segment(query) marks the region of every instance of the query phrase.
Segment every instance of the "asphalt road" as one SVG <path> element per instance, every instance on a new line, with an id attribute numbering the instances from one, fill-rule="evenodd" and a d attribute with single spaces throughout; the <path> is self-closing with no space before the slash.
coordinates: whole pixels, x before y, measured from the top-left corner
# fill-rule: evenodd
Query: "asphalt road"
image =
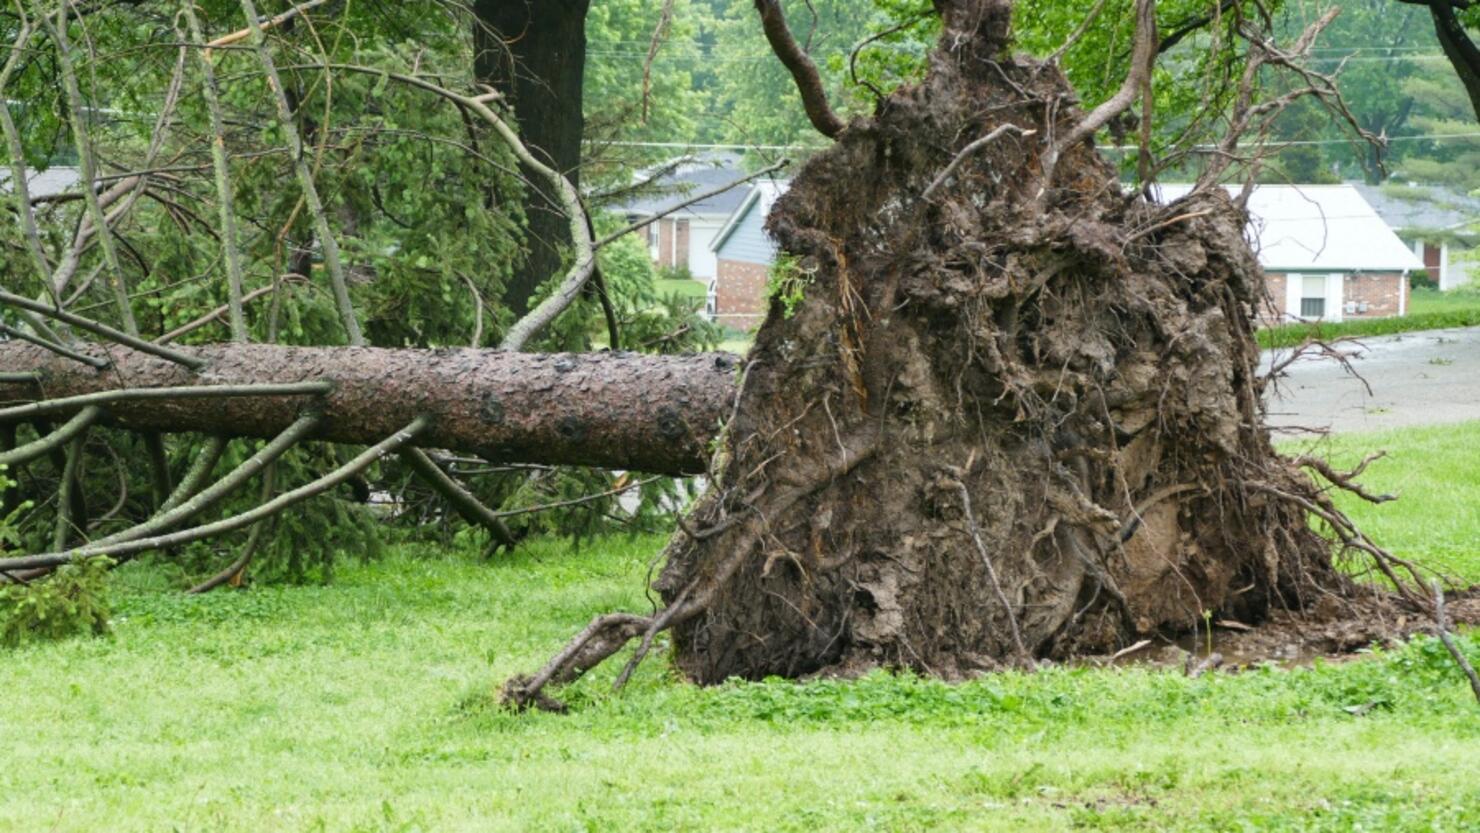
<path id="1" fill-rule="evenodd" d="M 1268 394 L 1270 423 L 1277 427 L 1309 427 L 1342 433 L 1457 422 L 1480 419 L 1480 327 L 1419 332 L 1369 339 L 1341 345 L 1343 351 L 1351 354 L 1351 367 L 1365 379 L 1371 390 L 1331 359 L 1303 358 L 1288 368 L 1279 389 Z M 1265 369 L 1289 351 L 1266 351 L 1263 358 Z"/>

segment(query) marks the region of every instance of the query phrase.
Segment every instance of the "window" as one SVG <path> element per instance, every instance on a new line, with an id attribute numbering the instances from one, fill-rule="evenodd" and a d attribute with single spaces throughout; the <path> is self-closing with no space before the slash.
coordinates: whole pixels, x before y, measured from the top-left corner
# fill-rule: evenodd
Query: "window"
<path id="1" fill-rule="evenodd" d="M 1324 318 L 1326 314 L 1326 280 L 1325 276 L 1307 275 L 1302 277 L 1302 290 L 1300 298 L 1300 317 L 1307 319 L 1317 319 Z"/>

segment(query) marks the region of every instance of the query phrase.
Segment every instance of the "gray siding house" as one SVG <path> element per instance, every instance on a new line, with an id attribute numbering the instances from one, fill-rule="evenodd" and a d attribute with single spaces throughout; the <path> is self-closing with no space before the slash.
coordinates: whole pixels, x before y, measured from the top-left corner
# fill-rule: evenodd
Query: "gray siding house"
<path id="1" fill-rule="evenodd" d="M 759 181 L 750 190 L 716 235 L 711 245 L 716 261 L 716 277 L 710 289 L 708 311 L 713 320 L 730 327 L 748 328 L 760 323 L 766 313 L 766 287 L 770 269 L 777 255 L 777 245 L 764 230 L 765 220 L 774 202 L 789 187 L 789 181 Z"/>
<path id="2" fill-rule="evenodd" d="M 1365 199 L 1421 260 L 1430 281 L 1440 290 L 1448 290 L 1471 283 L 1480 271 L 1480 199 L 1437 186 L 1401 185 L 1390 183 L 1378 186 L 1359 184 L 1355 186 Z"/>
<path id="3" fill-rule="evenodd" d="M 692 161 L 684 162 L 654 182 L 649 193 L 614 208 L 631 222 L 656 216 L 662 217 L 638 233 L 644 235 L 654 265 L 659 268 L 686 268 L 692 277 L 707 284 L 715 278 L 716 266 L 712 244 L 716 235 L 747 194 L 745 188 L 733 188 L 676 210 L 677 206 L 700 194 L 743 178 L 739 157 L 732 154 L 711 154 Z"/>

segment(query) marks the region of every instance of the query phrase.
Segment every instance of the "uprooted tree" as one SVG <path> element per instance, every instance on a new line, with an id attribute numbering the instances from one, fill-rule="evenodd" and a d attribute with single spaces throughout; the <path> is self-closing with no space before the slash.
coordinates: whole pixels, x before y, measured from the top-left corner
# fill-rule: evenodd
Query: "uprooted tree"
<path id="1" fill-rule="evenodd" d="M 273 438 L 249 463 L 209 486 L 209 464 L 137 526 L 98 541 L 0 560 L 0 571 L 31 576 L 93 554 L 128 555 L 245 527 L 337 484 L 397 451 L 474 519 L 490 512 L 416 448 L 456 449 L 498 462 L 573 464 L 707 475 L 708 491 L 677 524 L 657 586 L 664 605 L 653 613 L 599 616 L 538 672 L 505 685 L 511 703 L 552 705 L 545 688 L 568 682 L 635 641 L 622 683 L 663 631 L 671 631 L 678 668 L 698 682 L 900 666 L 945 676 L 1119 649 L 1149 634 L 1193 630 L 1213 615 L 1248 623 L 1370 594 L 1338 567 L 1338 556 L 1358 552 L 1398 590 L 1393 603 L 1419 607 L 1413 568 L 1375 547 L 1340 514 L 1312 471 L 1336 485 L 1361 490 L 1317 460 L 1281 458 L 1266 430 L 1253 322 L 1265 291 L 1239 198 L 1218 185 L 1283 103 L 1308 95 L 1341 107 L 1328 80 L 1296 66 L 1323 23 L 1286 48 L 1267 41 L 1254 21 L 1233 27 L 1248 43 L 1222 134 L 1191 195 L 1167 206 L 1127 189 L 1092 144 L 1097 132 L 1140 101 L 1147 120 L 1157 41 L 1152 0 L 1139 0 L 1131 69 L 1120 88 L 1098 107 L 1082 110 L 1054 63 L 1012 55 L 1008 0 L 935 0 L 944 28 L 924 79 L 881 100 L 874 115 L 847 122 L 829 109 L 813 65 L 772 0 L 755 2 L 768 40 L 796 79 L 812 123 L 836 143 L 803 166 L 767 221 L 782 253 L 771 310 L 748 356 L 657 356 L 231 345 L 173 348 L 57 310 L 53 300 L 0 296 L 38 326 L 0 349 L 0 419 L 56 418 L 56 430 L 0 456 L 17 463 L 63 447 L 94 421 L 148 433 L 190 431 Z M 446 98 L 493 127 L 566 210 L 575 250 L 560 285 L 504 339 L 515 350 L 571 303 L 592 277 L 595 241 L 568 181 L 532 157 L 498 115 L 495 94 L 460 95 L 423 78 L 393 77 Z M 229 519 L 179 530 L 195 511 L 243 483 L 284 448 L 308 437 L 370 446 L 326 476 Z M 1272 101 L 1255 96 L 1260 72 L 1279 65 L 1299 73 L 1304 84 Z M 72 343 L 40 322 L 44 318 L 100 337 L 111 346 Z M 1311 528 L 1312 515 L 1336 535 L 1334 543 Z"/>

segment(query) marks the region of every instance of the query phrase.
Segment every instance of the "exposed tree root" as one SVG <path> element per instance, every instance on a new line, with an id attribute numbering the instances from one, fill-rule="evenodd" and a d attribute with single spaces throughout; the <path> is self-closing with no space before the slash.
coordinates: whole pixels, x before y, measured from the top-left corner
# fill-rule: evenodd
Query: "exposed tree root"
<path id="1" fill-rule="evenodd" d="M 855 673 L 885 665 L 953 679 L 1010 665 L 1110 654 L 1153 635 L 1191 632 L 1212 619 L 1254 624 L 1379 592 L 1350 578 L 1335 563 L 1345 553 L 1364 557 L 1402 593 L 1388 602 L 1416 614 L 1427 610 L 1418 569 L 1371 544 L 1304 468 L 1372 500 L 1346 475 L 1309 459 L 1288 460 L 1275 453 L 1266 427 L 1253 314 L 1264 298 L 1263 274 L 1243 235 L 1247 215 L 1221 188 L 1205 187 L 1168 207 L 1123 192 L 1115 170 L 1095 153 L 1086 121 L 1056 67 L 1005 55 L 1006 3 L 947 3 L 947 31 L 926 81 L 897 92 L 806 165 L 768 220 L 783 253 L 777 276 L 784 294 L 805 296 L 792 312 L 776 300 L 758 336 L 738 404 L 711 465 L 712 488 L 685 519 L 665 552 L 666 566 L 655 584 L 667 606 L 654 616 L 600 616 L 536 675 L 511 681 L 503 693 L 513 705 L 556 707 L 545 687 L 569 682 L 638 637 L 644 640 L 619 683 L 663 628 L 672 631 L 676 667 L 694 681 Z M 1329 525 L 1335 545 L 1310 527 L 1311 514 Z"/>

